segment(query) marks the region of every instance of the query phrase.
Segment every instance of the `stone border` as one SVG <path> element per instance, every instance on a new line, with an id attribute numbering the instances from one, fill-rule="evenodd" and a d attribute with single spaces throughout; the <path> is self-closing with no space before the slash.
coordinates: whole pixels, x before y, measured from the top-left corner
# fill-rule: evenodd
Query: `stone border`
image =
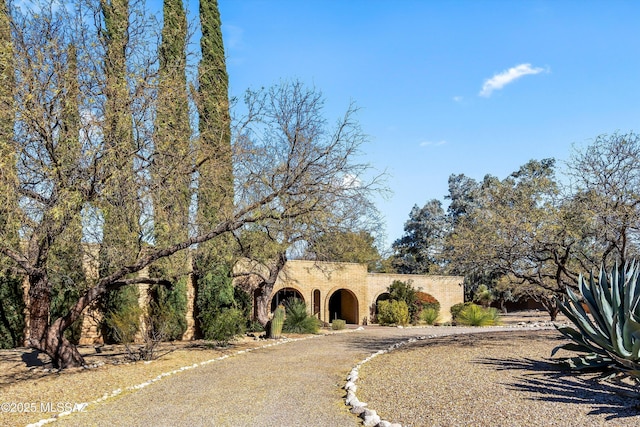
<path id="1" fill-rule="evenodd" d="M 343 388 L 347 394 L 345 398 L 345 405 L 351 407 L 350 412 L 355 415 L 359 416 L 362 420 L 362 424 L 366 427 L 402 427 L 401 423 L 393 423 L 386 420 L 382 420 L 375 410 L 368 408 L 367 403 L 360 401 L 356 395 L 357 386 L 356 384 L 361 366 L 380 355 L 388 353 L 402 347 L 416 342 L 422 340 L 437 338 L 480 333 L 493 332 L 492 330 L 474 331 L 467 330 L 441 335 L 428 335 L 411 338 L 407 340 L 398 342 L 385 349 L 377 351 L 355 365 L 346 377 L 346 382 Z M 522 322 L 516 325 L 494 327 L 497 330 L 507 331 L 515 329 L 536 329 L 541 330 L 550 329 L 555 325 L 551 322 L 538 322 L 529 324 Z"/>

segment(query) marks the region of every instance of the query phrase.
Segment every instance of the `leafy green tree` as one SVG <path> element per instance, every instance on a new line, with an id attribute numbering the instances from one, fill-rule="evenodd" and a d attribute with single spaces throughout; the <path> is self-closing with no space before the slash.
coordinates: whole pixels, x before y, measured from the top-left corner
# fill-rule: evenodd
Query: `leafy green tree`
<path id="1" fill-rule="evenodd" d="M 376 271 L 381 260 L 380 255 L 375 245 L 375 238 L 369 233 L 365 231 L 355 232 L 336 231 L 321 234 L 315 241 L 313 241 L 307 251 L 315 260 L 326 261 L 356 263 L 367 264 L 368 271 Z"/>
<path id="2" fill-rule="evenodd" d="M 405 224 L 403 237 L 393 242 L 394 257 L 393 264 L 398 273 L 409 274 L 424 274 L 437 272 L 440 268 L 440 255 L 443 249 L 444 240 L 449 228 L 448 222 L 440 201 L 433 199 L 420 208 L 416 205 L 412 209 L 409 215 L 409 219 Z"/>
<path id="3" fill-rule="evenodd" d="M 502 181 L 490 176 L 485 177 L 481 185 L 481 207 L 461 217 L 452 233 L 448 236 L 446 257 L 458 270 L 477 277 L 484 277 L 488 271 L 495 279 L 506 275 L 512 278 L 510 283 L 519 288 L 518 292 L 540 301 L 554 319 L 558 312 L 554 296 L 565 291 L 567 286 L 574 286 L 577 277 L 575 273 L 576 263 L 571 252 L 585 244 L 584 236 L 577 232 L 576 216 L 567 207 L 565 199 L 561 197 L 555 177 L 553 158 L 540 161 L 531 161 Z"/>

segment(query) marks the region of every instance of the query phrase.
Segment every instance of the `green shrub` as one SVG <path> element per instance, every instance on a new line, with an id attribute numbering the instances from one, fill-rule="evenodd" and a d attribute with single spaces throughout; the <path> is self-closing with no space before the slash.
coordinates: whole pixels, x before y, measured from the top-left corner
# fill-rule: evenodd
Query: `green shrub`
<path id="1" fill-rule="evenodd" d="M 140 323 L 142 312 L 138 302 L 138 289 L 136 285 L 128 285 L 116 290 L 112 291 L 105 295 L 102 301 L 102 309 L 105 314 L 102 326 L 104 339 L 106 343 L 114 343 L 129 344 L 133 342 L 136 335 L 140 328 Z"/>
<path id="2" fill-rule="evenodd" d="M 420 312 L 420 321 L 428 325 L 432 325 L 437 322 L 437 321 L 439 317 L 439 309 L 437 309 L 429 307 L 424 309 Z"/>
<path id="3" fill-rule="evenodd" d="M 470 304 L 462 309 L 457 316 L 456 321 L 458 324 L 470 326 L 491 326 L 499 323 L 499 317 L 497 309 L 491 308 L 486 309 L 475 304 Z"/>
<path id="4" fill-rule="evenodd" d="M 473 304 L 472 302 L 468 302 L 464 303 L 459 303 L 454 305 L 450 308 L 450 312 L 452 317 L 452 321 L 454 322 L 458 319 L 459 314 L 464 308 L 469 306 Z"/>
<path id="5" fill-rule="evenodd" d="M 346 321 L 341 319 L 335 319 L 331 324 L 331 325 L 332 330 L 342 330 L 346 328 Z"/>
<path id="6" fill-rule="evenodd" d="M 408 311 L 408 319 L 413 323 L 417 323 L 419 313 L 421 309 L 421 304 L 417 295 L 418 291 L 410 285 L 412 281 L 404 282 L 396 280 L 388 287 L 389 297 L 390 300 L 402 301 L 406 304 Z"/>
<path id="7" fill-rule="evenodd" d="M 244 333 L 247 323 L 245 296 L 238 292 L 233 285 L 229 266 L 223 264 L 216 264 L 202 276 L 198 278 L 198 292 L 196 300 L 200 325 L 204 338 L 214 340 L 221 344 L 225 344 L 234 337 Z M 240 304 L 236 298 L 240 299 Z"/>
<path id="8" fill-rule="evenodd" d="M 158 286 L 154 288 L 153 297 L 150 306 L 147 323 L 152 322 L 154 330 L 161 332 L 157 337 L 163 341 L 167 340 L 172 341 L 181 339 L 187 328 L 186 316 L 187 306 L 187 278 L 183 278 L 179 280 L 170 288 L 163 286 Z"/>
<path id="9" fill-rule="evenodd" d="M 241 310 L 234 308 L 223 308 L 213 316 L 207 324 L 207 328 L 203 332 L 205 339 L 215 341 L 220 345 L 227 345 L 231 339 L 244 333 L 246 321 L 243 313 Z"/>
<path id="10" fill-rule="evenodd" d="M 283 327 L 283 331 L 289 333 L 312 334 L 317 333 L 320 327 L 320 322 L 316 317 L 308 314 L 306 304 L 301 299 L 289 299 L 285 304 L 286 312 L 286 316 Z"/>
<path id="11" fill-rule="evenodd" d="M 251 321 L 250 323 L 249 321 L 247 328 L 247 332 L 264 332 L 265 330 L 264 326 L 260 323 L 257 321 Z"/>
<path id="12" fill-rule="evenodd" d="M 407 305 L 404 301 L 390 300 L 379 301 L 378 306 L 378 322 L 382 325 L 406 325 L 409 321 L 409 311 Z"/>
<path id="13" fill-rule="evenodd" d="M 22 345 L 24 330 L 24 303 L 23 296 L 22 279 L 9 273 L 5 274 L 0 273 L 0 348 L 14 348 Z"/>

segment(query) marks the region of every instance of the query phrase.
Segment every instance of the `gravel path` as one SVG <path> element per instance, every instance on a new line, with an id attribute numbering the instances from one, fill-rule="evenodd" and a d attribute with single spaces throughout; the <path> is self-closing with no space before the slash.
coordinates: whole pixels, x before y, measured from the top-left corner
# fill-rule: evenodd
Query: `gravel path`
<path id="1" fill-rule="evenodd" d="M 552 349 L 563 341 L 556 331 L 531 331 L 514 330 L 507 332 L 439 338 L 417 342 L 389 353 L 378 356 L 362 366 L 359 372 L 357 397 L 375 410 L 383 419 L 407 426 L 512 426 L 582 426 L 640 426 L 640 399 L 627 396 L 639 390 L 627 382 L 617 383 L 599 380 L 596 374 L 577 375 L 560 370 L 557 364 L 548 361 Z M 568 357 L 574 354 L 560 351 L 557 357 Z"/>
<path id="2" fill-rule="evenodd" d="M 343 398 L 345 377 L 354 365 L 372 353 L 411 337 L 429 335 L 446 335 L 471 331 L 480 332 L 483 328 L 386 328 L 369 326 L 365 330 L 317 337 L 259 350 L 233 357 L 172 376 L 134 393 L 124 394 L 91 407 L 85 413 L 76 413 L 60 419 L 55 425 L 85 426 L 235 426 L 329 426 L 344 427 L 361 425 L 359 419 L 349 413 Z"/>
<path id="3" fill-rule="evenodd" d="M 378 356 L 360 367 L 356 396 L 385 419 L 406 426 L 640 426 L 639 399 L 627 396 L 634 388 L 624 383 L 616 385 L 598 380 L 593 374 L 578 376 L 559 371 L 557 366 L 545 360 L 560 341 L 557 331 L 534 328 L 385 328 L 369 326 L 365 330 L 311 338 L 241 354 L 168 377 L 136 392 L 128 392 L 89 407 L 88 411 L 61 418 L 55 425 L 88 426 L 310 426 L 346 427 L 363 425 L 344 404 L 346 373 L 371 354 L 413 337 L 436 336 Z"/>

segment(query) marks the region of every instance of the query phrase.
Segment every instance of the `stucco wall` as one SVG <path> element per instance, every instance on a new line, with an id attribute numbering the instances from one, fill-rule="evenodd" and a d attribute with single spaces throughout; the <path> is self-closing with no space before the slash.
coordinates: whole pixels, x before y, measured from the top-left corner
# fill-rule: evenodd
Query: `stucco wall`
<path id="1" fill-rule="evenodd" d="M 313 293 L 316 289 L 320 291 L 320 320 L 327 322 L 331 321 L 330 299 L 333 294 L 341 289 L 345 289 L 351 292 L 357 300 L 357 304 L 348 298 L 344 302 L 343 310 L 349 312 L 350 316 L 356 318 L 358 324 L 367 323 L 371 320 L 375 303 L 378 296 L 386 291 L 388 286 L 396 280 L 411 282 L 412 286 L 435 297 L 441 303 L 441 321 L 447 321 L 451 319 L 449 310 L 452 305 L 463 302 L 464 294 L 462 285 L 464 277 L 458 276 L 437 276 L 367 273 L 365 264 L 319 262 L 294 260 L 288 261 L 273 290 L 272 297 L 280 290 L 284 288 L 292 288 L 297 290 L 303 297 L 310 312 L 313 312 Z"/>

